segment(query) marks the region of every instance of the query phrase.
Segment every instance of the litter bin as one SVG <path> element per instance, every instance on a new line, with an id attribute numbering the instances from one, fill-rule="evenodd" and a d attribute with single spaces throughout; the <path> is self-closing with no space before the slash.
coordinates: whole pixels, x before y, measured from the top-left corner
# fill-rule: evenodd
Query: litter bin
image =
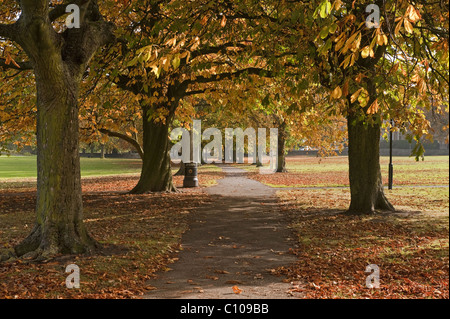
<path id="1" fill-rule="evenodd" d="M 198 172 L 196 163 L 185 163 L 185 175 L 183 183 L 183 188 L 188 188 L 199 187 L 199 185 L 197 175 Z"/>

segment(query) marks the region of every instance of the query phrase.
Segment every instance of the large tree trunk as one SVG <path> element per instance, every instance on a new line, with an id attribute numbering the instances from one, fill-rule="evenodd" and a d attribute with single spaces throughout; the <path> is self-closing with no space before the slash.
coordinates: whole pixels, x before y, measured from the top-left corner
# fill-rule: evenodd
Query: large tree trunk
<path id="1" fill-rule="evenodd" d="M 171 144 L 169 140 L 169 127 L 170 119 L 166 119 L 166 124 L 160 122 L 156 123 L 152 120 L 147 120 L 147 109 L 144 109 L 143 124 L 143 146 L 144 156 L 142 165 L 142 169 L 139 182 L 130 193 L 133 194 L 142 194 L 150 192 L 169 192 L 176 191 L 172 181 L 171 163 L 170 152 Z"/>
<path id="2" fill-rule="evenodd" d="M 101 159 L 105 159 L 105 145 L 103 144 L 101 144 L 101 150 L 100 157 Z"/>
<path id="3" fill-rule="evenodd" d="M 351 204 L 348 213 L 361 215 L 366 214 L 373 214 L 377 209 L 393 211 L 394 209 L 385 196 L 383 188 L 379 157 L 379 146 L 381 127 L 379 123 L 368 124 L 363 122 L 355 116 L 349 115 L 347 119 L 348 123 L 349 165 L 349 173 L 351 197 Z"/>
<path id="4" fill-rule="evenodd" d="M 285 121 L 282 121 L 279 126 L 278 129 L 278 151 L 277 168 L 276 172 L 279 173 L 283 173 L 287 172 L 286 165 L 285 146 L 287 133 L 286 132 L 286 125 Z"/>
<path id="5" fill-rule="evenodd" d="M 29 253 L 35 257 L 56 254 L 74 254 L 87 252 L 96 246 L 95 242 L 89 235 L 83 223 L 83 212 L 82 203 L 78 137 L 78 83 L 67 74 L 61 79 L 54 81 L 36 72 L 37 84 L 37 181 L 37 203 L 36 207 L 37 217 L 36 224 L 31 234 L 21 243 L 15 247 L 15 252 L 19 256 Z"/>
<path id="6" fill-rule="evenodd" d="M 83 7 L 83 19 L 80 28 L 67 29 L 62 33 L 57 33 L 52 25 L 52 21 L 65 14 L 64 5 L 50 12 L 49 1 L 35 0 L 31 1 L 19 1 L 22 12 L 17 22 L 10 26 L 12 32 L 7 37 L 20 45 L 28 57 L 35 74 L 37 93 L 37 147 L 38 151 L 37 162 L 37 186 L 36 223 L 30 235 L 14 248 L 17 256 L 44 257 L 55 254 L 74 254 L 87 252 L 96 247 L 96 243 L 89 235 L 83 223 L 78 136 L 78 97 L 79 85 L 86 68 L 97 49 L 114 39 L 113 26 L 102 19 L 96 0 L 87 1 Z"/>
<path id="7" fill-rule="evenodd" d="M 175 176 L 184 176 L 185 174 L 185 166 L 184 162 L 181 161 L 180 163 L 180 167 L 178 171 L 173 175 Z"/>

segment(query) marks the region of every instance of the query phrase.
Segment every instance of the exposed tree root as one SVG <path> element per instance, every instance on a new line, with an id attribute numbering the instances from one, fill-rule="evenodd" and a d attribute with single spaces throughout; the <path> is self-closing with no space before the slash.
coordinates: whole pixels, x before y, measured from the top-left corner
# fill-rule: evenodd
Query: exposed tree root
<path id="1" fill-rule="evenodd" d="M 85 231 L 83 226 L 78 232 L 73 229 L 70 231 L 58 232 L 55 228 L 47 230 L 44 234 L 40 225 L 36 225 L 29 236 L 16 246 L 14 248 L 14 255 L 15 257 L 29 260 L 42 261 L 53 257 L 60 254 L 71 254 L 75 255 L 82 254 L 91 253 L 99 249 L 102 246 L 97 242 Z"/>

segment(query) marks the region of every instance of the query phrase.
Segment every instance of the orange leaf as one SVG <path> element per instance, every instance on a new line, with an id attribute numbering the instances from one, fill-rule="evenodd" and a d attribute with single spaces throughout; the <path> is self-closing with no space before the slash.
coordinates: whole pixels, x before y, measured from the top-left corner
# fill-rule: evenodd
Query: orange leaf
<path id="1" fill-rule="evenodd" d="M 233 286 L 232 289 L 235 294 L 241 294 L 242 292 L 241 288 L 240 290 L 238 286 Z"/>
<path id="2" fill-rule="evenodd" d="M 220 24 L 222 28 L 226 26 L 227 20 L 225 15 L 223 15 L 221 22 L 221 24 Z"/>
<path id="3" fill-rule="evenodd" d="M 372 104 L 367 111 L 367 114 L 376 114 L 378 112 L 379 108 L 378 99 L 376 99 Z"/>

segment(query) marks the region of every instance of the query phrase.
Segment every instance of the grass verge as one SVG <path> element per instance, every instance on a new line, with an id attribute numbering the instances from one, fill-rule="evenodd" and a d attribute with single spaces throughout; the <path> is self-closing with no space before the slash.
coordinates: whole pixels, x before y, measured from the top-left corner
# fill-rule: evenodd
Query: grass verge
<path id="1" fill-rule="evenodd" d="M 388 197 L 397 209 L 397 213 L 368 216 L 347 216 L 341 213 L 348 207 L 350 195 L 347 189 L 278 191 L 283 208 L 291 218 L 291 225 L 296 235 L 298 247 L 291 252 L 298 256 L 298 262 L 291 267 L 278 269 L 293 280 L 303 282 L 295 290 L 304 293 L 307 298 L 449 298 L 449 200 L 448 189 L 424 188 L 403 188 L 388 192 Z M 381 289 L 367 289 L 365 280 L 369 274 L 364 272 L 369 264 L 377 264 L 380 269 Z"/>
<path id="2" fill-rule="evenodd" d="M 258 169 L 255 165 L 241 164 L 235 164 L 249 172 L 249 177 L 269 186 L 285 188 L 286 187 L 326 187 L 349 186 L 348 169 L 348 157 L 342 156 L 322 158 L 303 156 L 287 156 L 286 161 L 287 173 L 265 174 L 258 174 Z M 425 185 L 449 185 L 449 156 L 431 156 L 422 161 L 416 162 L 414 158 L 404 157 L 394 157 L 393 161 L 394 165 L 394 185 L 398 186 Z M 381 157 L 380 160 L 384 185 L 388 184 L 388 169 L 389 157 Z"/>
<path id="3" fill-rule="evenodd" d="M 135 298 L 145 293 L 150 287 L 147 282 L 158 271 L 168 270 L 171 263 L 176 260 L 176 253 L 180 248 L 180 238 L 187 229 L 188 217 L 191 211 L 208 200 L 206 195 L 197 191 L 192 191 L 174 194 L 127 195 L 114 193 L 84 194 L 85 222 L 90 232 L 105 248 L 103 252 L 90 256 L 59 256 L 44 263 L 35 263 L 19 260 L 0 263 L 0 298 Z M 34 222 L 34 207 L 36 198 L 34 192 L 0 195 L 0 234 L 1 252 L 11 248 L 28 235 Z M 80 266 L 81 289 L 67 289 L 65 285 L 66 276 L 65 267 L 71 263 Z"/>

